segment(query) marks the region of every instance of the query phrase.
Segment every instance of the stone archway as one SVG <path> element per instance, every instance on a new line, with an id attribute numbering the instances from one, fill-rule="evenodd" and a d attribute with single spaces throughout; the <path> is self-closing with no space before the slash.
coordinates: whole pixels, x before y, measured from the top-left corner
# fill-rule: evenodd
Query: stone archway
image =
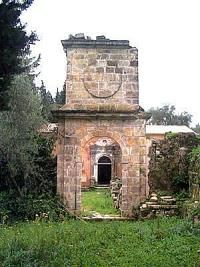
<path id="1" fill-rule="evenodd" d="M 113 179 L 116 177 L 122 179 L 122 151 L 120 145 L 116 141 L 109 137 L 93 137 L 87 142 L 82 150 L 82 179 L 81 181 L 82 187 L 89 187 L 95 184 L 109 184 L 111 179 Z M 105 160 L 107 157 L 107 162 L 101 162 L 101 160 Z M 107 175 L 107 179 L 102 177 Z M 99 176 L 100 173 L 100 178 Z"/>

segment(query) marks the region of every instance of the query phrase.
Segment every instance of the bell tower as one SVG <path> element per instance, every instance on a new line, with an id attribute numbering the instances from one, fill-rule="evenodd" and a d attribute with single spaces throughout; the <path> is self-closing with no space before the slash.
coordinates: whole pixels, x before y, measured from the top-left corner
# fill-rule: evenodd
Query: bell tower
<path id="1" fill-rule="evenodd" d="M 125 40 L 111 40 L 107 39 L 103 36 L 98 36 L 95 41 L 81 34 L 75 37 L 71 36 L 68 40 L 63 40 L 62 44 L 67 57 L 67 74 L 66 85 L 67 89 L 66 94 L 66 104 L 65 108 L 74 110 L 78 110 L 82 109 L 87 110 L 122 110 L 132 111 L 138 109 L 139 101 L 138 74 L 138 52 L 136 48 L 129 45 L 129 41 Z"/>
<path id="2" fill-rule="evenodd" d="M 58 129 L 59 143 L 57 179 L 57 188 L 58 192 L 63 198 L 66 204 L 70 210 L 76 213 L 80 213 L 81 203 L 81 186 L 89 187 L 92 180 L 98 180 L 98 168 L 103 173 L 103 165 L 100 161 L 106 158 L 109 160 L 110 167 L 106 167 L 109 171 L 109 176 L 118 176 L 122 182 L 122 195 L 120 209 L 124 215 L 131 215 L 132 208 L 137 205 L 147 196 L 148 192 L 146 172 L 146 146 L 145 127 L 148 116 L 139 105 L 138 66 L 138 49 L 130 46 L 129 41 L 125 40 L 112 40 L 108 39 L 103 36 L 97 36 L 95 40 L 84 36 L 84 34 L 78 34 L 62 41 L 67 60 L 66 81 L 66 103 L 61 109 L 54 111 L 54 115 L 58 118 L 59 125 Z M 96 163 L 102 166 L 97 168 Z M 102 173 L 99 177 L 104 177 Z"/>

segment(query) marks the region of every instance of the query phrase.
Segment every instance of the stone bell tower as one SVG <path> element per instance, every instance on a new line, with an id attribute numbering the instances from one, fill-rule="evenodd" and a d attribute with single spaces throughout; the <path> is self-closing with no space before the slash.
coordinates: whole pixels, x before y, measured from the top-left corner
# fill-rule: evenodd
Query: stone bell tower
<path id="1" fill-rule="evenodd" d="M 123 214 L 128 216 L 131 215 L 132 208 L 140 203 L 148 194 L 146 170 L 146 145 L 145 128 L 147 115 L 139 105 L 138 66 L 138 49 L 130 46 L 128 40 L 112 40 L 108 39 L 103 36 L 99 36 L 94 40 L 81 34 L 78 34 L 62 41 L 63 48 L 66 54 L 67 62 L 66 85 L 66 103 L 61 109 L 54 111 L 54 115 L 58 118 L 58 133 L 59 141 L 57 181 L 57 190 L 64 200 L 69 209 L 75 213 L 79 213 L 81 208 L 81 186 L 88 187 L 94 183 L 109 183 L 110 179 L 114 177 L 121 179 L 122 185 L 122 194 L 120 208 Z"/>

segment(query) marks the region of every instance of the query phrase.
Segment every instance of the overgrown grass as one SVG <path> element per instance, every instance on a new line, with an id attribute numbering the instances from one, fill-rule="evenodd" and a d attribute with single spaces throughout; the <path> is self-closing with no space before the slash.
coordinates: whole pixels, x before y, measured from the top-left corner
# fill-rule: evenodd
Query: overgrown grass
<path id="1" fill-rule="evenodd" d="M 112 199 L 110 194 L 110 190 L 108 189 L 99 189 L 95 190 L 94 188 L 94 190 L 86 192 L 82 192 L 82 215 L 89 215 L 95 212 L 97 212 L 101 214 L 118 214 L 118 210 L 114 208 Z"/>
<path id="2" fill-rule="evenodd" d="M 200 266 L 197 250 L 200 248 L 200 234 L 198 229 L 192 229 L 190 223 L 183 220 L 172 218 L 163 219 L 140 222 L 115 222 L 87 223 L 72 220 L 61 223 L 26 223 L 15 225 L 9 227 L 2 226 L 0 229 L 0 266 L 3 267 L 65 267 L 69 266 L 78 267 L 118 266 L 161 267 L 189 267 Z"/>

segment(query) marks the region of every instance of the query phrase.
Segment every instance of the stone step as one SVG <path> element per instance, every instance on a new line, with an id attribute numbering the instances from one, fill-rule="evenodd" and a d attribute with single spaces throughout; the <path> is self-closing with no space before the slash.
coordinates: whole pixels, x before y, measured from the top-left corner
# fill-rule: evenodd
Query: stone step
<path id="1" fill-rule="evenodd" d="M 174 199 L 174 197 L 170 196 L 162 196 L 159 198 L 165 200 L 170 199 Z"/>
<path id="2" fill-rule="evenodd" d="M 178 207 L 178 205 L 173 205 L 161 204 L 163 205 L 159 204 L 155 204 L 153 205 L 147 205 L 147 208 L 158 209 L 177 209 Z"/>
<path id="3" fill-rule="evenodd" d="M 99 216 L 97 217 L 82 217 L 83 220 L 88 221 L 132 221 L 136 219 L 132 218 L 125 217 L 115 216 Z"/>
<path id="4" fill-rule="evenodd" d="M 170 199 L 161 199 L 161 202 L 164 203 L 175 203 L 176 201 L 176 199 L 174 198 Z"/>
<path id="5" fill-rule="evenodd" d="M 147 205 L 157 205 L 159 203 L 157 202 L 148 202 L 150 201 L 144 203 Z"/>
<path id="6" fill-rule="evenodd" d="M 104 186 L 104 185 L 100 186 L 95 186 L 94 188 L 98 190 L 99 189 L 109 189 L 111 188 L 107 185 Z"/>

